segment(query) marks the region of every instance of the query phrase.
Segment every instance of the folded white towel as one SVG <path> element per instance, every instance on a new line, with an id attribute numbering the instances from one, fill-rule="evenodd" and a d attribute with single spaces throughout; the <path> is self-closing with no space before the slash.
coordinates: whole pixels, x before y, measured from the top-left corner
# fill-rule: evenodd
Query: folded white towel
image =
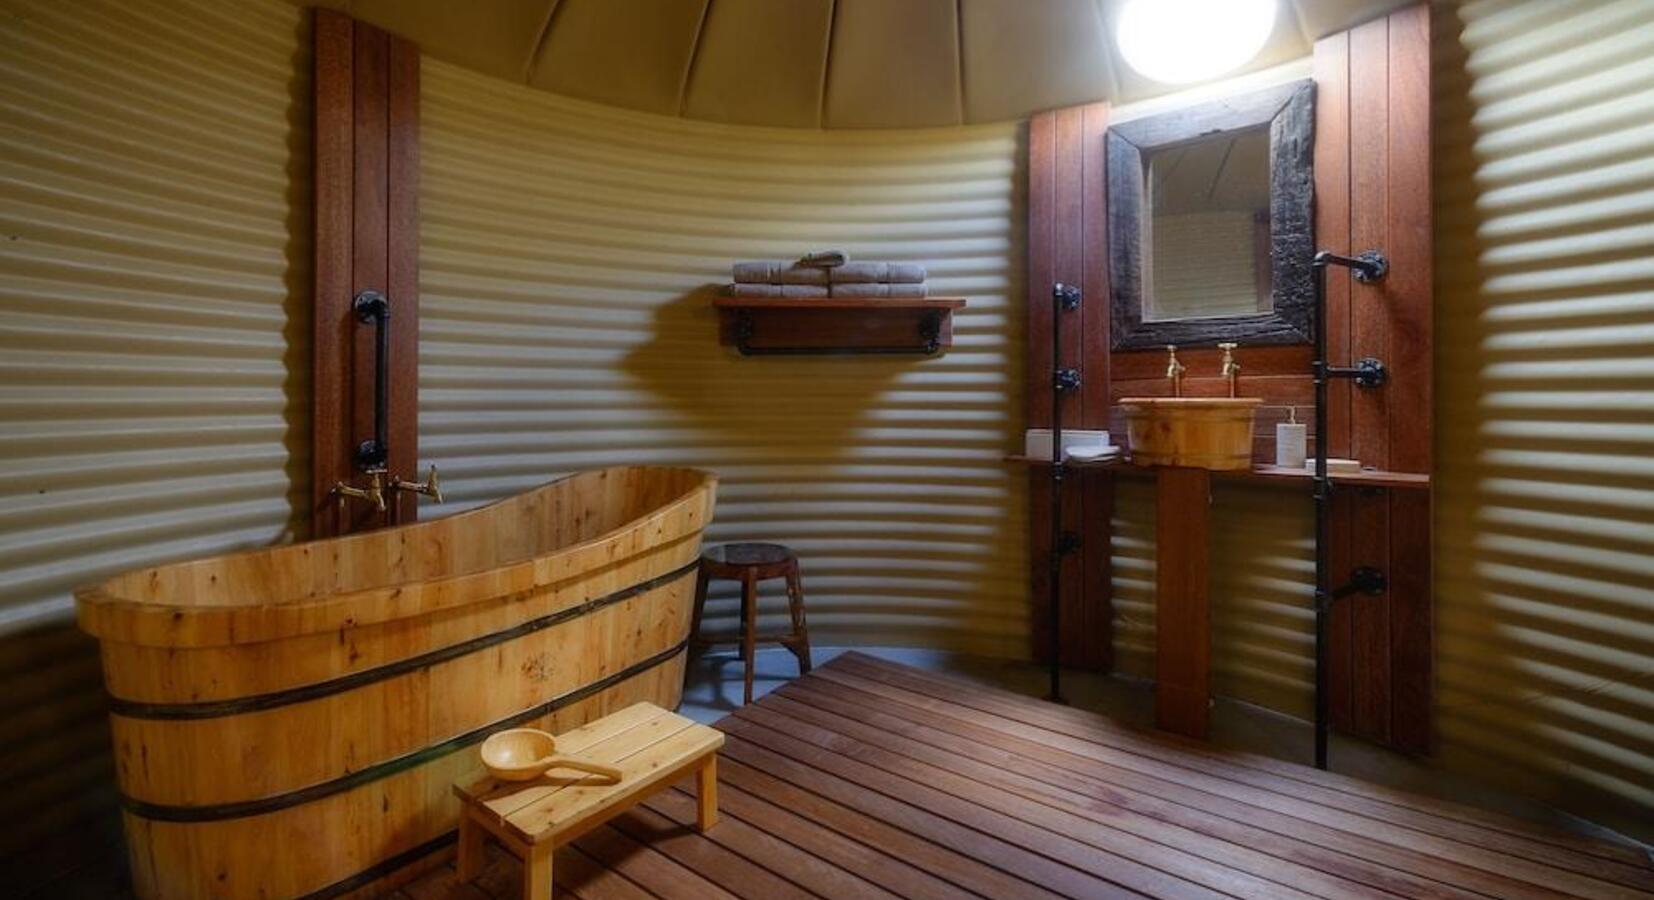
<path id="1" fill-rule="evenodd" d="M 815 266 L 803 266 L 781 261 L 749 261 L 735 263 L 732 267 L 732 280 L 736 283 L 771 284 L 806 284 L 825 285 L 829 283 L 828 269 Z"/>
<path id="2" fill-rule="evenodd" d="M 797 261 L 797 265 L 827 268 L 842 266 L 850 259 L 845 251 L 836 249 L 808 252 Z"/>
<path id="3" fill-rule="evenodd" d="M 829 296 L 829 287 L 821 285 L 767 284 L 734 283 L 727 286 L 726 293 L 733 297 L 752 297 L 825 298 Z"/>
<path id="4" fill-rule="evenodd" d="M 856 283 L 923 283 L 927 274 L 924 266 L 914 263 L 852 262 L 828 270 L 831 282 Z"/>
<path id="5" fill-rule="evenodd" d="M 835 283 L 830 286 L 831 295 L 835 297 L 923 298 L 929 294 L 926 283 L 908 284 L 881 283 Z"/>
<path id="6" fill-rule="evenodd" d="M 774 281 L 781 284 L 804 285 L 828 285 L 830 281 L 830 275 L 831 269 L 809 266 L 794 266 L 783 267 L 777 271 Z"/>
<path id="7" fill-rule="evenodd" d="M 775 282 L 775 274 L 784 264 L 773 261 L 747 261 L 734 263 L 732 267 L 732 280 L 737 283 L 769 284 Z"/>

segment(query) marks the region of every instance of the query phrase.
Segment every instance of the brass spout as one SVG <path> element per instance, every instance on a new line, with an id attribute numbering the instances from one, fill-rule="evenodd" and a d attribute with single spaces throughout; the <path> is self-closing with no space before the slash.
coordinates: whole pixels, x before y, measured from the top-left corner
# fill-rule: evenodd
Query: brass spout
<path id="1" fill-rule="evenodd" d="M 1234 351 L 1239 344 L 1231 342 L 1225 342 L 1217 345 L 1223 352 L 1220 376 L 1228 381 L 1228 397 L 1237 398 L 1237 379 L 1241 368 L 1234 356 Z"/>
<path id="2" fill-rule="evenodd" d="M 1166 348 L 1168 352 L 1168 363 L 1166 371 L 1166 378 L 1172 381 L 1173 389 L 1173 397 L 1181 397 L 1184 373 L 1186 368 L 1178 359 L 1176 355 L 1176 344 L 1167 344 Z"/>
<path id="3" fill-rule="evenodd" d="M 443 503 L 443 497 L 440 487 L 437 468 L 433 463 L 424 482 L 411 482 L 398 479 L 393 481 L 391 485 L 392 489 L 429 496 L 437 505 Z"/>
<path id="4" fill-rule="evenodd" d="M 384 469 L 368 470 L 369 482 L 367 488 L 358 488 L 345 482 L 337 482 L 331 492 L 337 497 L 341 512 L 344 511 L 347 499 L 363 500 L 373 505 L 378 512 L 382 514 L 387 510 L 384 489 Z"/>

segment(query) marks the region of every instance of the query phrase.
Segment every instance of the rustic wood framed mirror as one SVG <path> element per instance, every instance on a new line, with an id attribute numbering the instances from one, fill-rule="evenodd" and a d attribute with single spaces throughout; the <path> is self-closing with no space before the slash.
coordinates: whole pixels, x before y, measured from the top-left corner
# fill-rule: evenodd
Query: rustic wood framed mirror
<path id="1" fill-rule="evenodd" d="M 1250 345 L 1303 343 L 1313 339 L 1312 307 L 1314 82 L 1305 80 L 1125 122 L 1108 128 L 1106 140 L 1112 347 L 1117 350 L 1232 341 Z"/>

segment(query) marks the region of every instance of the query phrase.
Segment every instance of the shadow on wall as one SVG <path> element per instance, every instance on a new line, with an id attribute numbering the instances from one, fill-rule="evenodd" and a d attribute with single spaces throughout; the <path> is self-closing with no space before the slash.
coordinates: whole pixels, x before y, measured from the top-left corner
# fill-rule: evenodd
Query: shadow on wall
<path id="1" fill-rule="evenodd" d="M 31 629 L 0 638 L 0 683 L 7 685 L 0 707 L 0 719 L 6 723 L 5 740 L 0 745 L 0 778 L 8 787 L 0 796 L 0 820 L 8 824 L 0 833 L 0 878 L 14 897 L 44 890 L 54 896 L 117 896 L 126 880 L 112 746 L 96 643 L 70 622 Z"/>
<path id="2" fill-rule="evenodd" d="M 1559 38 L 1559 33 L 1609 11 L 1559 4 L 1517 29 L 1502 20 L 1522 9 L 1435 6 L 1435 163 L 1439 405 L 1437 506 L 1438 722 L 1441 766 L 1505 786 L 1646 841 L 1654 839 L 1654 659 L 1654 534 L 1647 515 L 1654 482 L 1646 461 L 1654 455 L 1648 398 L 1654 397 L 1654 371 L 1646 363 L 1654 280 L 1639 262 L 1654 254 L 1654 239 L 1638 229 L 1654 207 L 1654 146 L 1641 119 L 1618 112 L 1654 100 L 1648 81 L 1611 78 L 1643 62 L 1597 57 L 1613 51 L 1593 38 Z M 1654 14 L 1578 32 L 1606 36 L 1628 26 L 1654 36 Z M 1520 61 L 1554 59 L 1559 53 L 1575 60 L 1573 69 L 1541 75 Z"/>
<path id="3" fill-rule="evenodd" d="M 652 393 L 667 400 L 671 409 L 738 455 L 797 441 L 792 450 L 822 464 L 852 454 L 855 433 L 871 421 L 873 405 L 913 364 L 914 357 L 890 356 L 833 357 L 821 356 L 742 357 L 732 348 L 718 346 L 718 313 L 711 305 L 722 285 L 708 284 L 656 306 L 650 339 L 627 354 L 621 367 Z"/>

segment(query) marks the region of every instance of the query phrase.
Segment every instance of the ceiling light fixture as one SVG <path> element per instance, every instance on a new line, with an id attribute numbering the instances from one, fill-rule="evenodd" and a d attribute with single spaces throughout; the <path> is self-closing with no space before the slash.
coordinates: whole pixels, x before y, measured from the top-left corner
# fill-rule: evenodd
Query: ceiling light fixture
<path id="1" fill-rule="evenodd" d="M 1214 78 L 1239 68 L 1257 56 L 1273 31 L 1278 0 L 1126 0 L 1117 24 L 1117 44 L 1128 65 L 1148 78 L 1164 83 L 1183 84 Z"/>

